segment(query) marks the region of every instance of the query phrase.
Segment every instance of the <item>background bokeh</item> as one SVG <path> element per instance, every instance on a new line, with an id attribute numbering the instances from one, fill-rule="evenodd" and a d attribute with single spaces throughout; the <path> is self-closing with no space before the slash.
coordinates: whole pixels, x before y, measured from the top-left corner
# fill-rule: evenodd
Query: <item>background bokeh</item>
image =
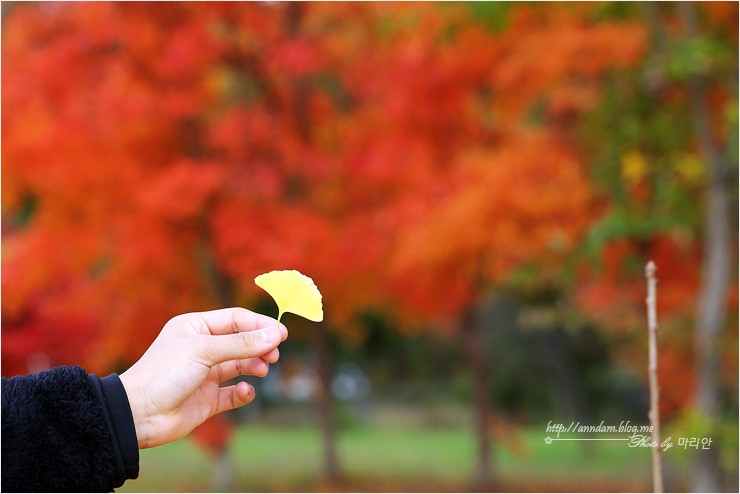
<path id="1" fill-rule="evenodd" d="M 646 425 L 648 403 L 644 265 L 652 258 L 658 266 L 659 367 L 663 437 L 672 436 L 675 447 L 663 454 L 667 490 L 738 490 L 738 78 L 738 3 L 215 3 L 2 3 L 2 373 L 5 377 L 75 363 L 94 373 L 122 372 L 142 354 L 168 319 L 179 313 L 239 305 L 275 316 L 275 304 L 252 283 L 255 276 L 273 269 L 297 269 L 313 278 L 323 293 L 326 318 L 320 325 L 285 316 L 290 335 L 267 379 L 251 379 L 259 394 L 255 403 L 207 422 L 184 441 L 142 452 L 142 475 L 120 491 L 510 490 L 517 491 L 611 491 L 650 490 L 650 450 L 612 442 L 570 441 L 545 444 L 547 423 Z M 680 437 L 712 438 L 710 449 L 678 446 Z"/>

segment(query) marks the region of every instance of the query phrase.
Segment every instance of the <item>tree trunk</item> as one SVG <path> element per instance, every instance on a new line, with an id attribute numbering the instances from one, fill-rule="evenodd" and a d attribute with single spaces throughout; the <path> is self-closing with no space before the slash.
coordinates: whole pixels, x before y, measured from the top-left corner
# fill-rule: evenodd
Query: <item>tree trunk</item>
<path id="1" fill-rule="evenodd" d="M 478 441 L 478 461 L 476 475 L 476 487 L 481 491 L 490 491 L 493 485 L 493 474 L 491 466 L 491 443 L 489 433 L 489 414 L 486 359 L 485 354 L 485 338 L 480 322 L 480 317 L 474 304 L 470 304 L 464 311 L 461 318 L 461 330 L 464 337 L 467 352 L 470 360 L 473 383 L 473 399 L 476 412 L 475 426 L 474 430 Z"/>
<path id="2" fill-rule="evenodd" d="M 586 389 L 583 380 L 574 367 L 574 355 L 569 345 L 565 331 L 559 326 L 540 327 L 536 334 L 542 353 L 544 362 L 549 368 L 548 377 L 551 381 L 551 386 L 553 394 L 553 402 L 555 409 L 563 419 L 576 420 L 589 424 L 591 417 L 587 404 L 588 400 L 584 390 Z M 592 444 L 588 441 L 584 441 L 583 447 L 589 448 Z"/>
<path id="3" fill-rule="evenodd" d="M 235 285 L 234 280 L 224 273 L 218 265 L 212 245 L 212 241 L 205 218 L 198 223 L 198 230 L 200 241 L 196 247 L 194 256 L 202 274 L 209 284 L 210 291 L 218 308 L 226 308 L 235 306 Z M 228 441 L 224 446 L 215 453 L 213 480 L 215 492 L 226 492 L 231 490 L 235 484 L 235 477 L 234 466 L 229 457 Z M 259 382 L 253 384 L 258 397 L 259 395 Z M 255 400 L 249 407 L 259 407 L 259 401 Z M 232 414 L 238 412 L 232 411 L 223 414 Z M 229 421 L 228 426 L 233 428 L 233 424 Z"/>
<path id="4" fill-rule="evenodd" d="M 341 477 L 336 445 L 335 425 L 331 392 L 331 379 L 329 349 L 329 336 L 326 326 L 320 324 L 317 329 L 312 330 L 313 340 L 313 349 L 317 359 L 319 382 L 319 391 L 317 399 L 317 407 L 324 448 L 324 469 L 326 480 L 332 483 L 337 483 Z M 305 78 L 299 78 L 293 82 L 293 96 L 291 108 L 292 115 L 298 134 L 306 145 L 310 146 L 312 141 L 311 122 L 311 117 L 308 106 L 309 86 Z M 285 21 L 285 30 L 293 37 L 299 37 L 302 19 L 305 13 L 306 5 L 300 2 L 287 2 Z"/>
<path id="5" fill-rule="evenodd" d="M 720 336 L 725 324 L 727 295 L 730 279 L 729 199 L 726 184 L 728 180 L 726 163 L 714 139 L 704 77 L 699 74 L 693 74 L 688 81 L 689 96 L 694 127 L 708 173 L 708 178 L 705 194 L 707 198 L 702 266 L 702 277 L 695 330 L 695 339 L 697 374 L 694 397 L 696 408 L 708 421 L 711 430 L 715 430 L 719 413 L 719 392 Z M 716 447 L 700 451 L 694 464 L 693 487 L 694 492 L 715 492 L 720 490 L 721 474 Z M 688 37 L 694 37 L 697 33 L 695 5 L 688 2 L 677 5 Z"/>
<path id="6" fill-rule="evenodd" d="M 331 395 L 331 375 L 329 363 L 329 336 L 325 326 L 321 323 L 317 328 L 312 330 L 312 342 L 313 350 L 317 358 L 317 372 L 319 379 L 319 388 L 316 401 L 318 416 L 324 449 L 324 471 L 325 479 L 331 484 L 337 484 L 341 477 L 336 445 L 336 436 L 333 403 Z"/>
<path id="7" fill-rule="evenodd" d="M 214 475 L 213 479 L 215 492 L 228 492 L 233 489 L 235 477 L 233 464 L 230 459 L 228 452 L 228 448 L 225 447 L 216 454 L 214 461 Z"/>

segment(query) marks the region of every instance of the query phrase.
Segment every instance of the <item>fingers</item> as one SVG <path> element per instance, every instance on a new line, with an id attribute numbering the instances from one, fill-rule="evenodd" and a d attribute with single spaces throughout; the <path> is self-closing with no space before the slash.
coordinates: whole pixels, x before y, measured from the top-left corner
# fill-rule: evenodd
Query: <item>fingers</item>
<path id="1" fill-rule="evenodd" d="M 275 363 L 278 361 L 280 354 L 279 348 L 276 348 L 265 354 L 261 355 L 262 360 L 270 364 Z"/>
<path id="2" fill-rule="evenodd" d="M 213 368 L 219 383 L 241 375 L 250 375 L 260 377 L 265 377 L 269 371 L 269 364 L 276 363 L 279 358 L 279 349 L 276 348 L 271 351 L 258 357 L 228 361 L 217 365 Z"/>
<path id="3" fill-rule="evenodd" d="M 261 328 L 271 327 L 270 326 L 279 328 L 281 333 L 281 341 L 286 339 L 288 334 L 285 326 L 279 323 L 273 318 L 247 310 L 243 308 L 228 308 L 204 312 L 194 313 L 192 315 L 200 319 L 205 325 L 212 335 L 224 335 L 257 330 Z"/>
<path id="4" fill-rule="evenodd" d="M 255 330 L 215 336 L 209 335 L 198 335 L 197 340 L 196 355 L 202 359 L 206 365 L 211 366 L 232 360 L 242 360 L 257 357 L 272 352 L 282 340 L 283 335 L 280 329 L 273 325 L 265 328 Z"/>
<path id="5" fill-rule="evenodd" d="M 231 386 L 220 388 L 218 396 L 217 405 L 214 414 L 217 414 L 229 410 L 243 406 L 253 401 L 255 397 L 255 392 L 253 387 L 247 383 L 243 382 L 239 382 L 238 384 Z"/>
<path id="6" fill-rule="evenodd" d="M 263 356 L 253 358 L 229 361 L 220 364 L 213 369 L 217 372 L 218 382 L 222 382 L 236 377 L 242 375 L 251 375 L 260 377 L 264 377 L 269 372 L 269 364 Z"/>

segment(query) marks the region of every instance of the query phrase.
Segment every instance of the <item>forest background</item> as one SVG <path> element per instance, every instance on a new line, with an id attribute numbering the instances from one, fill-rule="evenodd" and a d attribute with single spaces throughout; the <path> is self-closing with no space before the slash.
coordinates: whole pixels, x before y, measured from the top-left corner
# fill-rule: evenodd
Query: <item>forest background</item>
<path id="1" fill-rule="evenodd" d="M 2 373 L 4 377 L 76 363 L 95 373 L 122 372 L 140 356 L 169 318 L 179 313 L 238 305 L 276 316 L 275 304 L 253 284 L 254 276 L 273 269 L 298 269 L 312 277 L 323 292 L 326 318 L 320 325 L 286 317 L 291 334 L 268 378 L 252 381 L 260 398 L 246 408 L 211 421 L 177 444 L 142 452 L 142 475 L 122 490 L 392 490 L 650 490 L 649 450 L 602 442 L 545 442 L 547 423 L 647 425 L 647 331 L 644 266 L 651 258 L 658 265 L 659 370 L 663 437 L 712 439 L 709 448 L 678 446 L 663 454 L 667 489 L 738 490 L 738 6 L 736 2 L 659 3 L 26 3 L 2 2 Z"/>

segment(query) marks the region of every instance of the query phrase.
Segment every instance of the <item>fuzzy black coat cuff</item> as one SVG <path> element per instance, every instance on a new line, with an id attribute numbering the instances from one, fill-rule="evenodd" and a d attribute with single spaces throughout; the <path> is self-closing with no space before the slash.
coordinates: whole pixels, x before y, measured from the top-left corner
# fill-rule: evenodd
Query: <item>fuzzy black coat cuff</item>
<path id="1" fill-rule="evenodd" d="M 2 379 L 2 492 L 27 492 L 110 491 L 122 485 L 126 479 L 138 477 L 138 450 L 131 410 L 122 384 L 115 374 L 102 379 L 94 375 L 88 376 L 81 367 L 58 367 L 51 370 L 29 375 Z"/>

